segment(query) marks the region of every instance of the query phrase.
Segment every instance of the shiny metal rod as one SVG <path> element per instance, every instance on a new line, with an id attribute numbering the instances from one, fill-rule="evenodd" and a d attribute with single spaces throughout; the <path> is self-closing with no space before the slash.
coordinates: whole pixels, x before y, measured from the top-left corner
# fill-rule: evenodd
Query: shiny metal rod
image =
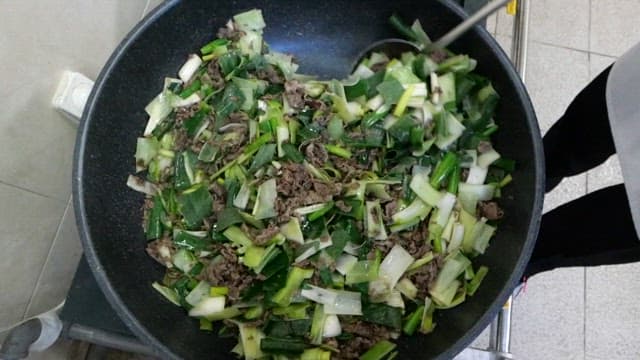
<path id="1" fill-rule="evenodd" d="M 530 13 L 530 2 L 527 0 L 517 0 L 517 11 L 514 23 L 514 35 L 512 49 L 512 57 L 514 65 L 520 75 L 523 82 L 526 80 L 526 66 L 528 45 Z"/>
<path id="2" fill-rule="evenodd" d="M 530 4 L 528 0 L 517 0 L 517 9 L 514 24 L 514 34 L 512 46 L 512 61 L 523 82 L 526 80 L 526 65 L 527 59 Z M 510 353 L 511 320 L 512 314 L 512 302 L 513 298 L 511 295 L 491 325 L 490 332 L 490 348 L 502 353 Z"/>
<path id="3" fill-rule="evenodd" d="M 449 45 L 472 27 L 504 5 L 511 0 L 491 0 L 491 1 L 478 10 L 472 15 L 465 20 L 434 43 L 435 48 L 443 49 Z"/>

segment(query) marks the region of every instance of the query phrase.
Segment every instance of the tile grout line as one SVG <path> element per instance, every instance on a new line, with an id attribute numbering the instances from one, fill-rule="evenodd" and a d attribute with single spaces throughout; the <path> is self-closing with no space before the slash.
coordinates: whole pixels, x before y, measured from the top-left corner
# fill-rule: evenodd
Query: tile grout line
<path id="1" fill-rule="evenodd" d="M 23 313 L 22 318 L 24 320 L 28 313 L 33 303 L 36 292 L 44 274 L 45 267 L 48 262 L 54 247 L 57 238 L 62 228 L 65 217 L 70 209 L 72 205 L 72 196 L 70 195 L 67 201 L 67 204 L 63 213 L 61 217 L 58 225 L 52 239 L 51 244 L 41 268 L 38 277 L 31 294 L 28 302 Z"/>
<path id="2" fill-rule="evenodd" d="M 617 59 L 617 56 L 598 52 L 594 52 L 589 50 L 580 49 L 562 45 L 560 45 L 544 41 L 536 40 L 529 40 L 532 42 L 543 45 L 568 50 L 570 50 L 583 53 L 596 55 L 613 59 Z M 511 37 L 511 35 L 500 35 L 503 36 Z"/>
<path id="3" fill-rule="evenodd" d="M 35 195 L 46 198 L 52 200 L 60 201 L 64 201 L 60 199 L 55 197 L 43 194 L 27 188 L 17 185 L 5 182 L 5 181 L 0 180 L 0 185 L 5 185 L 12 188 L 27 192 L 33 195 Z"/>

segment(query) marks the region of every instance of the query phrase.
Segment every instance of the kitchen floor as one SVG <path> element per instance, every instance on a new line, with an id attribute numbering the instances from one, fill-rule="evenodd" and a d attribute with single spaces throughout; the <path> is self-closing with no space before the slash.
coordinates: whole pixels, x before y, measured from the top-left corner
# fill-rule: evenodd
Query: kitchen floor
<path id="1" fill-rule="evenodd" d="M 75 70 L 95 79 L 108 56 L 133 25 L 161 1 L 157 0 L 63 0 L 33 1 L 5 0 L 0 3 L 0 73 L 4 86 L 0 87 L 3 115 L 0 121 L 0 230 L 4 261 L 0 262 L 0 331 L 25 318 L 44 312 L 63 301 L 81 252 L 70 199 L 72 158 L 76 129 L 75 125 L 52 109 L 49 103 L 64 69 Z M 515 300 L 513 309 L 512 351 L 516 359 L 640 359 L 640 302 L 636 301 L 640 285 L 635 279 L 640 270 L 640 264 L 633 265 L 562 269 L 539 275 L 529 280 L 526 290 Z M 579 90 L 627 49 L 640 40 L 640 0 L 531 0 L 531 17 L 527 83 L 543 132 L 549 129 Z M 597 189 L 622 182 L 617 159 L 613 157 L 597 169 L 566 180 L 545 199 L 545 211 Z M 512 17 L 501 11 L 489 20 L 488 29 L 509 53 L 512 40 Z M 68 359 L 70 344 L 63 343 L 44 354 L 32 355 L 33 359 Z M 476 342 L 476 346 L 486 346 L 488 338 L 486 331 Z"/>

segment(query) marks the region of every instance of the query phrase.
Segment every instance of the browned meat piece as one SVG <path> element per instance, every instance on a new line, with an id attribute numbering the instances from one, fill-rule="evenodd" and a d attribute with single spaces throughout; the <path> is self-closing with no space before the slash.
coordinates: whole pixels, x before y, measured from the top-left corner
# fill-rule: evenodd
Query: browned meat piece
<path id="1" fill-rule="evenodd" d="M 207 66 L 207 74 L 210 78 L 212 82 L 212 86 L 214 89 L 218 89 L 222 88 L 225 84 L 225 80 L 223 75 L 219 64 L 217 60 L 215 60 L 210 62 Z"/>
<path id="2" fill-rule="evenodd" d="M 324 112 L 330 110 L 329 106 L 323 101 L 316 99 L 311 98 L 307 98 L 306 101 L 306 105 L 315 110 L 319 110 Z"/>
<path id="3" fill-rule="evenodd" d="M 386 203 L 384 207 L 384 211 L 383 218 L 386 222 L 390 222 L 391 220 L 392 215 L 396 213 L 398 204 L 394 197 L 394 200 L 392 200 Z"/>
<path id="4" fill-rule="evenodd" d="M 142 223 L 145 230 L 146 232 L 146 228 L 148 221 L 149 213 L 152 208 L 153 208 L 154 202 L 152 198 L 145 198 L 142 208 L 143 212 L 143 223 Z M 136 182 L 140 185 L 144 185 L 144 180 L 138 177 L 135 177 Z"/>
<path id="5" fill-rule="evenodd" d="M 241 128 L 237 128 L 234 132 L 238 134 L 233 140 L 226 142 L 221 145 L 225 152 L 225 157 L 224 155 L 225 162 L 230 162 L 236 160 L 241 154 L 244 150 L 244 147 L 248 139 L 248 129 L 245 127 Z"/>
<path id="6" fill-rule="evenodd" d="M 415 273 L 409 276 L 409 278 L 415 285 L 418 289 L 418 298 L 422 299 L 426 297 L 428 293 L 428 290 L 431 284 L 435 280 L 440 269 L 442 265 L 442 261 L 441 257 L 436 257 L 433 261 L 423 266 Z"/>
<path id="7" fill-rule="evenodd" d="M 441 49 L 435 49 L 431 54 L 431 59 L 435 62 L 439 64 L 440 63 L 447 59 L 448 56 L 446 51 Z"/>
<path id="8" fill-rule="evenodd" d="M 354 158 L 347 159 L 333 155 L 329 155 L 330 160 L 333 164 L 336 169 L 342 174 L 342 183 L 348 183 L 352 180 L 359 179 L 363 173 L 363 169 Z"/>
<path id="9" fill-rule="evenodd" d="M 304 86 L 296 80 L 292 80 L 290 81 L 286 81 L 284 85 L 285 89 L 284 95 L 287 102 L 293 109 L 302 109 L 305 104 L 304 98 L 305 92 Z"/>
<path id="10" fill-rule="evenodd" d="M 229 115 L 228 119 L 228 123 L 247 123 L 250 119 L 248 115 L 244 112 L 234 112 Z"/>
<path id="11" fill-rule="evenodd" d="M 338 195 L 341 191 L 341 184 L 337 183 L 329 183 L 314 179 L 313 182 L 313 188 L 316 194 L 320 196 L 323 200 L 321 201 L 329 201 L 333 196 Z"/>
<path id="12" fill-rule="evenodd" d="M 231 29 L 227 27 L 223 27 L 218 30 L 217 35 L 218 38 L 222 38 L 230 40 L 235 42 L 239 40 L 244 34 L 244 32 L 235 29 Z"/>
<path id="13" fill-rule="evenodd" d="M 226 191 L 224 187 L 215 181 L 210 184 L 208 189 L 212 194 L 213 200 L 212 204 L 212 208 L 214 215 L 224 210 L 226 206 Z"/>
<path id="14" fill-rule="evenodd" d="M 504 214 L 503 210 L 499 206 L 496 201 L 483 201 L 478 203 L 478 210 L 481 216 L 485 217 L 489 220 L 497 220 L 503 218 Z"/>
<path id="15" fill-rule="evenodd" d="M 339 353 L 331 357 L 337 359 L 357 359 L 370 348 L 378 342 L 390 338 L 390 330 L 383 326 L 368 323 L 361 321 L 353 321 L 355 322 L 343 324 L 343 331 L 354 335 L 355 336 L 351 339 L 339 343 Z"/>
<path id="16" fill-rule="evenodd" d="M 377 156 L 378 152 L 376 149 L 362 149 L 355 152 L 351 158 L 347 159 L 333 155 L 329 155 L 330 160 L 337 170 L 341 171 L 342 177 L 342 182 L 347 183 L 355 179 L 360 179 L 363 173 L 371 168 Z M 368 160 L 364 162 L 357 161 L 361 158 L 365 158 Z"/>
<path id="17" fill-rule="evenodd" d="M 218 244 L 217 249 L 222 257 L 217 261 L 210 262 L 197 278 L 206 281 L 213 286 L 226 286 L 229 290 L 228 297 L 233 302 L 239 300 L 241 293 L 251 285 L 256 278 L 246 267 L 238 262 L 238 258 L 235 251 L 230 244 Z"/>
<path id="18" fill-rule="evenodd" d="M 343 212 L 347 213 L 351 211 L 353 207 L 347 204 L 343 201 L 342 200 L 338 200 L 335 204 L 336 207 Z"/>
<path id="19" fill-rule="evenodd" d="M 371 69 L 374 73 L 385 69 L 388 63 L 388 61 L 382 61 L 384 62 L 379 62 L 372 65 L 371 68 Z"/>
<path id="20" fill-rule="evenodd" d="M 278 213 L 277 223 L 282 223 L 288 221 L 293 211 L 299 207 L 329 201 L 334 196 L 340 193 L 341 187 L 337 184 L 326 183 L 313 178 L 306 170 L 303 165 L 294 163 L 285 163 L 282 168 L 280 176 L 276 180 L 277 186 L 277 190 L 280 196 L 276 200 L 276 210 Z"/>
<path id="21" fill-rule="evenodd" d="M 306 158 L 308 162 L 317 167 L 323 166 L 328 160 L 329 156 L 327 151 L 323 145 L 315 142 L 311 142 L 306 146 L 305 151 Z"/>
<path id="22" fill-rule="evenodd" d="M 172 267 L 172 259 L 177 250 L 171 238 L 167 237 L 163 237 L 148 243 L 146 249 L 147 254 L 155 260 L 164 266 L 168 267 Z"/>
<path id="23" fill-rule="evenodd" d="M 178 125 L 182 125 L 184 121 L 192 117 L 198 112 L 200 108 L 198 103 L 189 106 L 181 107 L 176 109 L 175 116 L 176 124 Z"/>
<path id="24" fill-rule="evenodd" d="M 376 250 L 380 250 L 382 257 L 386 256 L 394 245 L 397 243 L 397 237 L 393 234 L 384 241 L 374 241 L 374 245 L 370 251 L 367 256 L 368 260 L 374 260 L 375 258 Z"/>
<path id="25" fill-rule="evenodd" d="M 271 65 L 267 65 L 264 69 L 261 69 L 256 72 L 256 76 L 258 79 L 265 80 L 273 84 L 282 84 L 286 81 L 284 78 L 275 67 Z"/>
<path id="26" fill-rule="evenodd" d="M 257 235 L 253 238 L 253 242 L 255 245 L 262 246 L 264 245 L 276 235 L 280 232 L 280 229 L 276 226 L 272 224 L 270 224 L 266 229 L 260 230 L 259 230 Z"/>
<path id="27" fill-rule="evenodd" d="M 309 191 L 313 185 L 312 178 L 310 174 L 305 170 L 304 165 L 292 163 L 285 163 L 282 168 L 282 174 L 277 180 L 277 192 L 288 197 L 300 195 L 301 193 L 305 193 Z"/>
<path id="28" fill-rule="evenodd" d="M 429 233 L 428 228 L 428 221 L 422 221 L 413 232 L 402 232 L 400 235 L 400 245 L 406 250 L 415 258 L 420 258 L 431 249 L 431 245 L 428 241 L 428 237 Z"/>

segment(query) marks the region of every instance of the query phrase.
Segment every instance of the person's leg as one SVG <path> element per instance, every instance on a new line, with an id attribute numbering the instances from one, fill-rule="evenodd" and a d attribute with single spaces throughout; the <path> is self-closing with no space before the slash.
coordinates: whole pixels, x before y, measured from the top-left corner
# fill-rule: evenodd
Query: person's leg
<path id="1" fill-rule="evenodd" d="M 531 259 L 525 272 L 525 278 L 540 272 L 550 270 L 558 267 L 581 266 L 593 266 L 609 264 L 617 264 L 640 261 L 640 241 L 637 236 L 631 215 L 623 183 L 591 193 L 557 208 L 543 215 L 540 230 L 535 248 Z"/>
<path id="2" fill-rule="evenodd" d="M 615 152 L 615 148 L 609 123 L 605 95 L 607 78 L 611 67 L 605 70 L 577 95 L 564 114 L 550 129 L 545 135 L 543 139 L 546 167 L 546 191 L 553 189 L 564 177 L 576 175 L 592 168 L 607 160 Z"/>

